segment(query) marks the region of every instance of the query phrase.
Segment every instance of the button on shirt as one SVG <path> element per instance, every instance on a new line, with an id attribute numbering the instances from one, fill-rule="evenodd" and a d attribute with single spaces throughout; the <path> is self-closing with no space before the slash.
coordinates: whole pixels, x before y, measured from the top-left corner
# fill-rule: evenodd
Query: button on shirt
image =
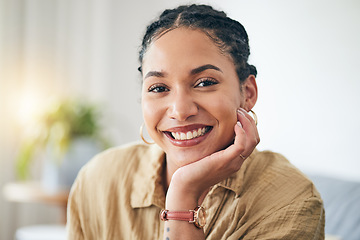
<path id="1" fill-rule="evenodd" d="M 204 229 L 206 239 L 212 240 L 227 239 L 324 239 L 324 210 L 321 198 L 311 181 L 285 159 L 282 155 L 267 151 L 261 152 L 254 150 L 250 157 L 246 160 L 238 172 L 211 188 L 204 200 L 202 205 L 207 211 L 207 223 Z M 165 162 L 165 153 L 156 145 L 146 145 L 139 143 L 134 143 L 108 150 L 94 157 L 80 172 L 72 188 L 68 205 L 68 239 L 79 240 L 84 239 L 109 240 L 114 239 L 118 240 L 145 239 L 151 240 L 163 238 L 164 223 L 160 221 L 159 214 L 165 206 L 165 195 L 163 187 L 162 178 Z"/>

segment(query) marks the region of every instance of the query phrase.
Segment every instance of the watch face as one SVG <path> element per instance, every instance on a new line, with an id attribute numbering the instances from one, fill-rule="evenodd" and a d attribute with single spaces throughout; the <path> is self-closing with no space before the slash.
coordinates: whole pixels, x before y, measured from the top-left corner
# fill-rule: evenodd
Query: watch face
<path id="1" fill-rule="evenodd" d="M 202 207 L 198 207 L 200 208 L 196 209 L 196 223 L 197 223 L 196 225 L 201 228 L 205 226 L 206 222 L 206 216 L 205 209 Z"/>

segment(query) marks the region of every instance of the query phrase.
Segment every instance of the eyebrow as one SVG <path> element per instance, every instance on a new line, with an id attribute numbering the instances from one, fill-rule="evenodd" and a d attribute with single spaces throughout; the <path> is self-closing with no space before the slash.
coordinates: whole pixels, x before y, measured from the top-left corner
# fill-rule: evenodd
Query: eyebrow
<path id="1" fill-rule="evenodd" d="M 207 65 L 203 65 L 191 70 L 190 73 L 191 75 L 195 75 L 200 73 L 206 70 L 211 69 L 221 72 L 223 71 L 219 68 L 211 64 L 205 64 Z M 145 75 L 144 79 L 151 77 L 164 77 L 167 75 L 164 72 L 160 71 L 150 71 Z"/>
<path id="2" fill-rule="evenodd" d="M 145 76 L 144 79 L 151 77 L 164 77 L 165 75 L 165 73 L 158 71 L 152 71 L 148 72 Z"/>
<path id="3" fill-rule="evenodd" d="M 202 72 L 209 69 L 211 69 L 221 72 L 223 71 L 219 68 L 211 64 L 205 64 L 207 65 L 203 65 L 192 70 L 191 69 L 191 73 L 190 71 L 191 75 L 194 75 Z"/>

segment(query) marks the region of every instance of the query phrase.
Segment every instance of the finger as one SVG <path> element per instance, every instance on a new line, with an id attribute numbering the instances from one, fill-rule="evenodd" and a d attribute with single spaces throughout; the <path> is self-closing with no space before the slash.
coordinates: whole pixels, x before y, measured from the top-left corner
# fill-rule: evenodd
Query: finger
<path id="1" fill-rule="evenodd" d="M 240 158 L 240 154 L 245 151 L 246 138 L 246 134 L 243 128 L 242 127 L 240 122 L 237 122 L 234 127 L 235 135 L 234 143 L 225 149 L 214 153 L 209 156 L 210 158 L 216 162 L 220 161 L 217 159 L 221 159 L 221 161 L 225 162 L 232 159 L 236 158 Z"/>
<path id="2" fill-rule="evenodd" d="M 257 144 L 260 140 L 260 139 L 258 131 L 256 124 L 254 120 L 244 109 L 240 108 L 237 112 L 245 116 L 248 121 L 249 119 L 250 124 L 253 129 L 253 130 L 252 133 L 253 131 Z M 244 126 L 246 131 L 252 129 L 247 128 L 247 126 L 248 125 Z"/>
<path id="3" fill-rule="evenodd" d="M 245 130 L 247 136 L 249 140 L 257 139 L 258 133 L 256 126 L 252 118 L 247 114 L 240 110 L 238 110 L 237 115 L 238 115 L 238 119 L 242 124 L 243 129 Z"/>
<path id="4" fill-rule="evenodd" d="M 255 121 L 251 115 L 244 109 L 243 108 L 239 108 L 238 111 L 244 113 L 245 115 L 250 121 L 255 123 Z"/>
<path id="5" fill-rule="evenodd" d="M 238 111 L 238 119 L 242 124 L 242 131 L 239 132 L 235 131 L 236 134 L 245 134 L 246 138 L 242 137 L 243 138 L 245 142 L 243 144 L 246 146 L 241 154 L 244 158 L 247 158 L 252 152 L 254 148 L 255 148 L 259 141 L 258 136 L 258 132 L 256 127 L 249 118 L 251 116 L 246 116 L 242 111 Z M 235 145 L 239 142 L 234 142 L 234 146 Z"/>
<path id="6" fill-rule="evenodd" d="M 254 119 L 250 116 L 248 112 L 242 108 L 240 108 L 239 107 L 238 112 L 243 114 L 250 122 L 252 126 L 256 127 L 256 124 Z"/>

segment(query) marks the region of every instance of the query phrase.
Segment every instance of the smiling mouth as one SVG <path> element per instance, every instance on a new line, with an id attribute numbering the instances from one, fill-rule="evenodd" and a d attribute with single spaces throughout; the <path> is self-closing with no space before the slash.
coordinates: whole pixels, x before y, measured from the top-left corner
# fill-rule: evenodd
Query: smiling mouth
<path id="1" fill-rule="evenodd" d="M 184 132 L 167 132 L 169 136 L 176 140 L 189 140 L 194 139 L 200 137 L 204 135 L 212 129 L 212 127 L 211 126 L 208 126 L 200 128 L 190 131 Z"/>

